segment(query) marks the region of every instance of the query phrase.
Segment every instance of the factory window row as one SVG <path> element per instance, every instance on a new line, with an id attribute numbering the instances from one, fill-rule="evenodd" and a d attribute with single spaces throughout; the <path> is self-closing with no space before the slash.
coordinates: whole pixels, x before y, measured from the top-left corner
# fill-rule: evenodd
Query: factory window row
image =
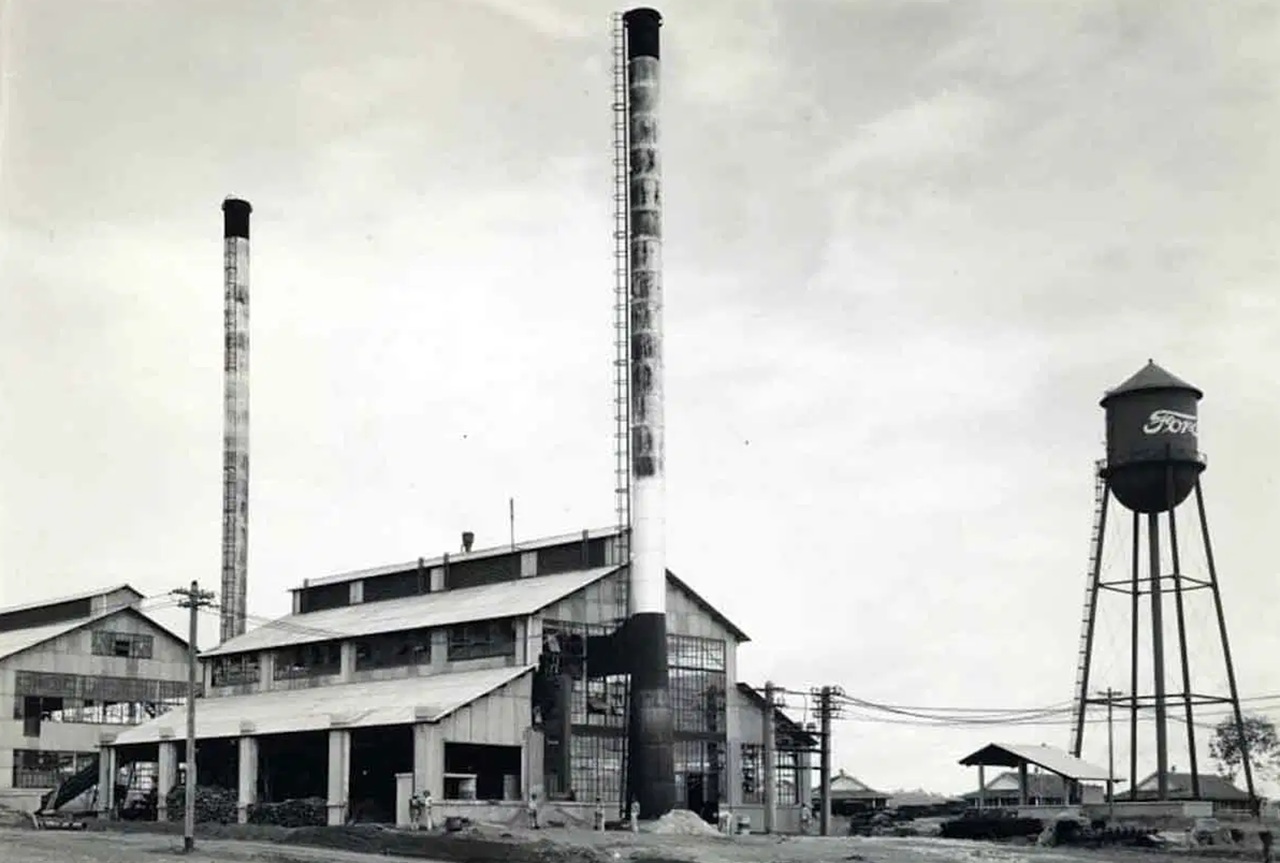
<path id="1" fill-rule="evenodd" d="M 337 641 L 327 641 L 296 645 L 278 650 L 275 655 L 274 680 L 288 680 L 322 676 L 336 675 L 341 673 L 341 643 Z"/>
<path id="2" fill-rule="evenodd" d="M 431 631 L 426 628 L 412 631 L 381 634 L 357 640 L 355 644 L 355 667 L 357 671 L 428 664 L 431 660 Z"/>
<path id="3" fill-rule="evenodd" d="M 61 723 L 121 725 L 136 725 L 160 715 L 185 702 L 185 696 L 177 696 L 164 699 L 139 701 L 116 701 L 50 696 L 15 695 L 14 718 L 23 722 L 23 736 L 39 736 L 42 723 Z"/>
<path id="4" fill-rule="evenodd" d="M 449 661 L 464 660 L 497 657 L 513 657 L 516 652 L 516 628 L 514 619 L 507 618 L 455 626 L 449 629 L 448 649 L 447 654 Z"/>
<path id="5" fill-rule="evenodd" d="M 522 573 L 521 558 L 524 553 L 517 551 L 511 553 L 451 562 L 443 567 L 445 589 L 460 589 L 519 579 Z M 608 547 L 612 540 L 607 538 L 597 538 L 538 549 L 535 553 L 537 558 L 536 575 L 546 575 L 606 566 L 610 556 Z M 362 602 L 367 603 L 408 597 L 430 593 L 430 577 L 426 570 L 411 569 L 362 579 Z M 350 582 L 335 583 L 305 588 L 299 592 L 298 613 L 309 613 L 350 606 Z"/>
<path id="6" fill-rule="evenodd" d="M 215 657 L 211 662 L 211 685 L 216 687 L 255 684 L 261 680 L 260 659 L 258 653 L 245 653 Z"/>
<path id="7" fill-rule="evenodd" d="M 91 752 L 31 750 L 26 749 L 14 749 L 13 756 L 12 788 L 39 789 L 56 787 L 71 776 L 94 763 L 98 754 Z"/>
<path id="8" fill-rule="evenodd" d="M 152 635 L 103 630 L 92 631 L 91 651 L 93 655 L 140 659 L 153 659 L 154 639 Z"/>
<path id="9" fill-rule="evenodd" d="M 163 701 L 176 698 L 186 698 L 187 684 L 183 681 L 127 677 L 96 676 L 49 672 L 18 671 L 15 676 L 15 694 L 22 695 L 90 699 L 97 701 Z"/>
<path id="10" fill-rule="evenodd" d="M 774 754 L 774 777 L 775 801 L 777 805 L 795 805 L 801 803 L 801 766 L 798 753 L 794 751 L 777 750 Z M 764 804 L 764 755 L 763 746 L 759 744 L 741 744 L 740 769 L 742 800 L 744 804 Z"/>

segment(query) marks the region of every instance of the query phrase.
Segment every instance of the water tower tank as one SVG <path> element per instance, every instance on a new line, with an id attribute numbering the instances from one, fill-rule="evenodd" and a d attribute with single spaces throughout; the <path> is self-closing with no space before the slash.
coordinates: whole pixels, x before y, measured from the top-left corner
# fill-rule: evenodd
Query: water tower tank
<path id="1" fill-rule="evenodd" d="M 1149 361 L 1143 369 L 1105 395 L 1101 402 L 1106 418 L 1107 477 L 1112 491 L 1124 506 L 1139 513 L 1160 513 L 1177 506 L 1191 493 L 1204 464 L 1198 448 L 1198 401 L 1204 396 L 1201 391 Z"/>

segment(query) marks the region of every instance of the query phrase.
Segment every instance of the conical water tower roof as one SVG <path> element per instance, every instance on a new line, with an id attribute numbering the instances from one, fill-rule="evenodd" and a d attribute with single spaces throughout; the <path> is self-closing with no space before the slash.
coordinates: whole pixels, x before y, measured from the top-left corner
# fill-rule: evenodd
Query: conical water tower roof
<path id="1" fill-rule="evenodd" d="M 1181 379 L 1149 360 L 1147 365 L 1122 383 L 1105 394 L 1102 404 L 1117 396 L 1136 391 L 1143 390 L 1175 389 L 1193 392 L 1198 398 L 1203 397 L 1203 391 Z"/>

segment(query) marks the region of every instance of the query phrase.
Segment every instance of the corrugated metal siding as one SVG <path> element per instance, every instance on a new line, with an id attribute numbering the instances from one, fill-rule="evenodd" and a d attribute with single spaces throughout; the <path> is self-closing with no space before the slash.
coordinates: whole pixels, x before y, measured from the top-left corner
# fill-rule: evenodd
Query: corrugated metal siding
<path id="1" fill-rule="evenodd" d="M 443 741 L 448 742 L 519 746 L 524 743 L 526 733 L 531 725 L 531 674 L 525 676 L 456 711 L 439 723 Z"/>

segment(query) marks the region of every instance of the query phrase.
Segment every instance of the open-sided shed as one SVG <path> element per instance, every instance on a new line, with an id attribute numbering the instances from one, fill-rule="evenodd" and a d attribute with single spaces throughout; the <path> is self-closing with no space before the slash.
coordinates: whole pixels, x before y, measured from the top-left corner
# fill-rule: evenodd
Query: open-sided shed
<path id="1" fill-rule="evenodd" d="M 991 743 L 960 760 L 962 766 L 978 766 L 979 786 L 978 806 L 983 809 L 985 802 L 985 768 L 991 766 L 1017 769 L 1019 778 L 1019 797 L 1021 805 L 1026 805 L 1028 796 L 1028 768 L 1033 765 L 1063 778 L 1073 790 L 1068 802 L 1079 802 L 1079 783 L 1089 780 L 1102 780 L 1110 782 L 1111 778 L 1107 770 L 1085 762 L 1060 749 L 1043 745 L 1028 745 Z"/>

